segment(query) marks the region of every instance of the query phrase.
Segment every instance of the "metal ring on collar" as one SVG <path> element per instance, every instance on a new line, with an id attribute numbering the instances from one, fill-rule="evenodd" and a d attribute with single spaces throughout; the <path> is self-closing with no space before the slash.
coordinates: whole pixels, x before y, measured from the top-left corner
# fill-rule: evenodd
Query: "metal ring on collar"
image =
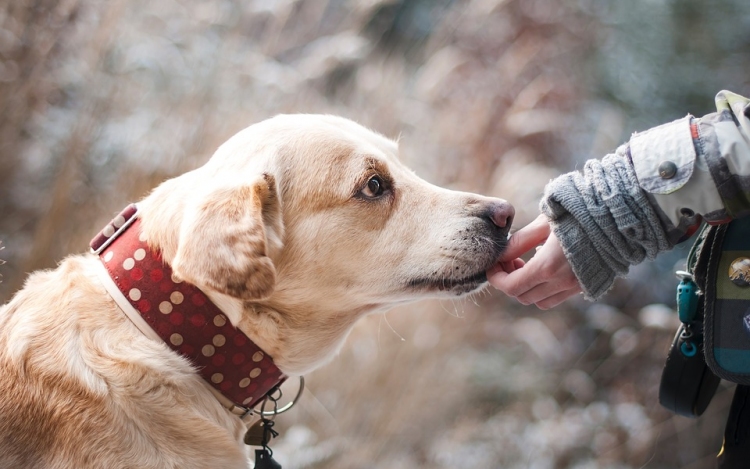
<path id="1" fill-rule="evenodd" d="M 273 411 L 266 411 L 262 408 L 256 413 L 262 417 L 272 417 L 279 414 L 286 412 L 296 405 L 300 398 L 305 388 L 305 384 L 304 377 L 300 376 L 299 379 L 300 384 L 297 393 L 293 399 L 288 403 L 282 407 L 278 409 L 274 409 Z"/>

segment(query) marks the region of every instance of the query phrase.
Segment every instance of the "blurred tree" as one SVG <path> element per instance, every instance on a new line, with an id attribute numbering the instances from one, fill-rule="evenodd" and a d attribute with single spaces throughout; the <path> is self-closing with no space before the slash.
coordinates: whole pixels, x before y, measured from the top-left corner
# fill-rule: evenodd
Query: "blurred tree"
<path id="1" fill-rule="evenodd" d="M 597 72 L 591 80 L 597 91 L 595 95 L 620 107 L 627 118 L 627 129 L 642 130 L 679 117 L 689 112 L 697 116 L 715 111 L 712 98 L 720 90 L 727 89 L 746 95 L 750 93 L 750 2 L 742 0 L 726 0 L 719 2 L 707 2 L 699 0 L 640 0 L 621 2 L 611 1 L 587 3 L 601 23 L 599 46 L 593 49 L 594 68 Z"/>

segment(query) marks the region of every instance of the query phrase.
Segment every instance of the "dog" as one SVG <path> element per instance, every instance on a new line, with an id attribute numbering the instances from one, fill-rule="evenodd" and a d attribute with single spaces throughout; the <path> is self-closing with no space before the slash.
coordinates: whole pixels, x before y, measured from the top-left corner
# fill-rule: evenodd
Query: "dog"
<path id="1" fill-rule="evenodd" d="M 456 298 L 484 288 L 487 270 L 496 262 L 506 244 L 515 210 L 507 201 L 437 187 L 422 180 L 398 160 L 398 143 L 344 118 L 324 115 L 280 115 L 246 128 L 221 146 L 204 166 L 162 183 L 137 204 L 138 239 L 170 270 L 174 283 L 197 289 L 221 312 L 213 318 L 257 345 L 254 357 L 272 357 L 272 368 L 287 378 L 306 374 L 334 358 L 354 324 L 360 317 L 423 298 Z M 176 335 L 156 338 L 126 312 L 121 299 L 134 296 L 133 289 L 113 293 L 104 266 L 111 256 L 86 254 L 68 257 L 54 270 L 34 272 L 0 313 L 0 468 L 247 468 L 250 461 L 243 439 L 247 424 L 200 374 L 200 367 L 175 350 Z M 164 315 L 179 307 L 185 295 L 173 295 L 157 307 Z M 133 276 L 139 251 L 122 263 Z M 203 346 L 202 351 L 216 353 L 227 339 Z M 239 382 L 248 386 L 252 372 Z"/>

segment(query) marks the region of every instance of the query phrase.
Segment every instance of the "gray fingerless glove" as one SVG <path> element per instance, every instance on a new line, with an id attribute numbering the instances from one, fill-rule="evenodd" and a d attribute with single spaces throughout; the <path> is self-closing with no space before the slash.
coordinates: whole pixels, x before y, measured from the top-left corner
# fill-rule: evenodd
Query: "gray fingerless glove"
<path id="1" fill-rule="evenodd" d="M 626 275 L 630 265 L 638 264 L 647 258 L 652 259 L 659 253 L 672 248 L 658 215 L 645 193 L 640 187 L 628 155 L 628 147 L 624 145 L 619 148 L 615 154 L 608 155 L 601 160 L 590 160 L 584 165 L 583 173 L 573 172 L 565 174 L 553 180 L 547 186 L 539 208 L 550 220 L 554 233 L 559 240 L 587 299 L 593 300 L 599 298 L 611 288 L 616 277 Z"/>

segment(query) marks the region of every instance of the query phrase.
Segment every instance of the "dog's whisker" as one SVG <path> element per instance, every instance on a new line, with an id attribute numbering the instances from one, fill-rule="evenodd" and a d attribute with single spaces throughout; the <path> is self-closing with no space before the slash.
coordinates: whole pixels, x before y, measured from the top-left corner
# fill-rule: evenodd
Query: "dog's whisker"
<path id="1" fill-rule="evenodd" d="M 457 316 L 455 314 L 448 310 L 446 306 L 444 301 L 440 301 L 440 303 L 439 303 L 444 312 L 453 317 L 457 318 Z"/>
<path id="2" fill-rule="evenodd" d="M 386 323 L 394 334 L 402 341 L 405 341 L 406 339 L 398 333 L 388 321 L 386 313 L 383 313 L 382 317 L 383 317 Z"/>

